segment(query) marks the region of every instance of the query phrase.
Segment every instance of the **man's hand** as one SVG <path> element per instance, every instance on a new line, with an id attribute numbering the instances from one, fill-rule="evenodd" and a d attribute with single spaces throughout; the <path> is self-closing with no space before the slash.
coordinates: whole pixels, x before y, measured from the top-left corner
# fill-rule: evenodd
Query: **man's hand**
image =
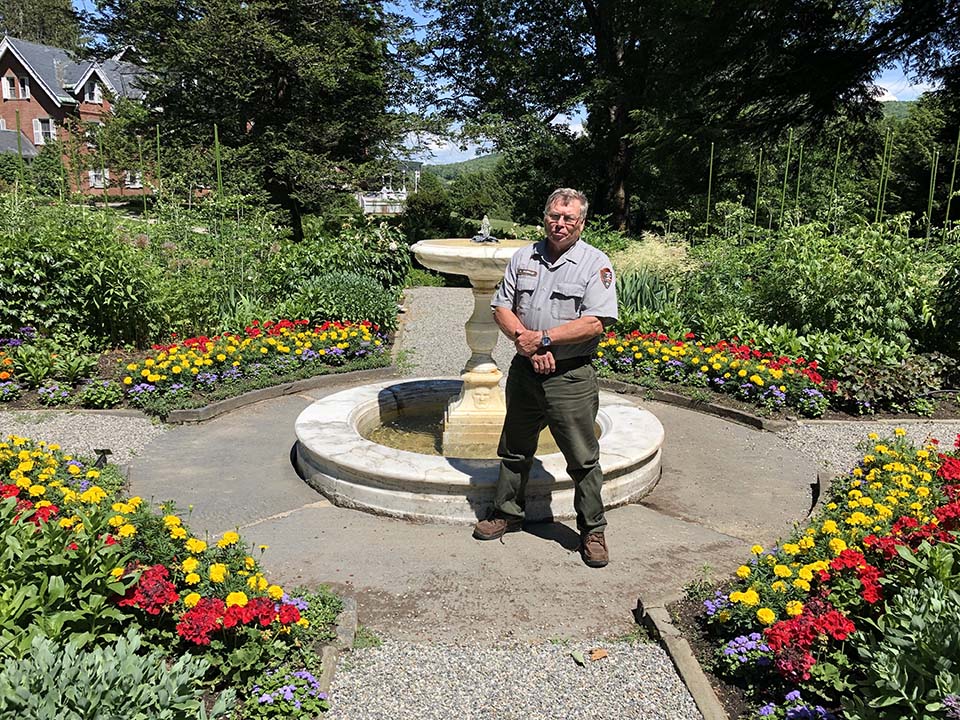
<path id="1" fill-rule="evenodd" d="M 556 363 L 553 354 L 548 350 L 541 353 L 534 354 L 530 358 L 533 368 L 538 374 L 549 374 L 555 372 L 556 368 Z"/>
<path id="2" fill-rule="evenodd" d="M 518 353 L 526 357 L 531 357 L 540 349 L 542 332 L 538 330 L 529 330 L 518 327 L 515 334 L 515 346 Z"/>

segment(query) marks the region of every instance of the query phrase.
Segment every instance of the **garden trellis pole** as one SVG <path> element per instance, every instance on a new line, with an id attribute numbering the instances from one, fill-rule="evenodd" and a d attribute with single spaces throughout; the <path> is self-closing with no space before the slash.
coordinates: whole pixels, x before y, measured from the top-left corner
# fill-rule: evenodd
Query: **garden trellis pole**
<path id="1" fill-rule="evenodd" d="M 935 189 L 936 176 L 940 154 L 939 149 L 934 149 L 932 155 L 932 159 L 930 180 L 928 196 L 927 223 L 926 238 L 929 239 L 931 235 L 933 202 Z"/>
<path id="2" fill-rule="evenodd" d="M 98 149 L 101 171 L 101 180 L 103 187 L 104 205 L 105 209 L 108 205 L 108 183 L 106 173 L 105 160 L 103 146 L 103 133 L 101 128 L 98 133 L 97 137 L 98 143 Z"/>
<path id="3" fill-rule="evenodd" d="M 895 136 L 891 133 L 891 141 L 886 163 L 886 167 L 883 174 L 882 187 L 882 193 L 880 205 L 880 220 L 882 221 L 885 211 L 885 201 L 889 185 L 889 179 L 892 173 L 892 164 L 893 148 Z"/>
<path id="4" fill-rule="evenodd" d="M 219 142 L 218 128 L 217 124 L 214 124 L 214 148 L 216 167 L 216 173 L 218 194 L 218 198 L 222 197 L 223 192 L 221 168 L 220 143 Z"/>
<path id="5" fill-rule="evenodd" d="M 797 175 L 794 211 L 798 218 L 799 202 L 803 153 L 803 142 L 801 141 L 799 146 Z"/>
<path id="6" fill-rule="evenodd" d="M 754 224 L 756 227 L 758 220 L 759 203 L 760 193 L 760 185 L 762 172 L 763 150 L 761 146 L 759 153 L 756 188 L 755 199 L 755 203 Z"/>
<path id="7" fill-rule="evenodd" d="M 144 216 L 146 217 L 147 213 L 147 202 L 145 188 L 144 184 L 145 180 L 143 153 L 143 140 L 142 136 L 138 134 L 137 136 L 138 144 L 138 154 L 139 164 L 140 182 Z"/>
<path id="8" fill-rule="evenodd" d="M 946 233 L 949 227 L 949 223 L 951 204 L 954 191 L 957 166 L 958 162 L 958 156 L 960 156 L 960 128 L 958 128 L 958 135 L 955 150 L 955 154 L 952 167 L 951 177 L 944 224 L 944 233 Z"/>
<path id="9" fill-rule="evenodd" d="M 785 195 L 786 191 L 789 167 L 791 156 L 793 132 L 792 127 L 789 131 L 787 152 L 781 196 L 781 206 L 780 211 L 779 226 L 782 227 L 783 223 L 783 218 L 785 206 Z"/>
<path id="10" fill-rule="evenodd" d="M 160 140 L 160 134 L 159 123 L 156 124 L 156 166 L 157 194 L 159 200 L 162 193 L 161 159 Z"/>
<path id="11" fill-rule="evenodd" d="M 706 222 L 705 235 L 709 237 L 710 206 L 711 200 L 712 186 L 714 157 L 714 143 L 711 141 L 710 159 L 709 163 L 708 184 L 707 204 L 706 211 Z"/>
<path id="12" fill-rule="evenodd" d="M 883 153 L 881 158 L 880 175 L 878 182 L 878 192 L 875 210 L 875 216 L 874 223 L 879 222 L 881 199 L 884 192 L 885 171 L 886 169 L 888 148 L 890 145 L 891 132 L 888 128 L 885 138 Z"/>
<path id="13" fill-rule="evenodd" d="M 23 187 L 25 183 L 25 169 L 22 144 L 21 117 L 18 109 L 15 114 L 16 120 L 17 139 L 18 159 L 18 170 L 20 187 Z"/>

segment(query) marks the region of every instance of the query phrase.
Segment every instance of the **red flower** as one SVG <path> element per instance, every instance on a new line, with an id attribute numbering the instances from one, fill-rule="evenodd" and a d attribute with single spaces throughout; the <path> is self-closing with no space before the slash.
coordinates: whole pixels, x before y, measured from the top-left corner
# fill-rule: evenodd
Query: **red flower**
<path id="1" fill-rule="evenodd" d="M 117 603 L 121 606 L 130 606 L 137 607 L 152 615 L 158 615 L 165 606 L 176 602 L 179 598 L 174 585 L 168 580 L 169 572 L 165 566 L 158 564 L 145 570 L 135 585 L 128 589 L 124 597 Z"/>
<path id="2" fill-rule="evenodd" d="M 185 612 L 176 628 L 178 635 L 196 644 L 205 646 L 210 644 L 210 634 L 220 628 L 222 623 L 225 607 L 224 601 L 218 598 L 202 598 L 194 607 Z"/>
<path id="3" fill-rule="evenodd" d="M 262 627 L 267 627 L 272 623 L 277 614 L 277 611 L 273 601 L 265 597 L 257 597 L 250 600 L 246 607 L 250 613 L 250 620 L 257 620 Z"/>
<path id="4" fill-rule="evenodd" d="M 281 604 L 279 611 L 279 619 L 282 625 L 288 625 L 299 621 L 301 616 L 298 608 L 293 605 L 287 604 Z"/>
<path id="5" fill-rule="evenodd" d="M 4 484 L 0 486 L 0 497 L 4 498 L 17 497 L 19 491 L 19 487 L 15 485 L 11 484 Z"/>

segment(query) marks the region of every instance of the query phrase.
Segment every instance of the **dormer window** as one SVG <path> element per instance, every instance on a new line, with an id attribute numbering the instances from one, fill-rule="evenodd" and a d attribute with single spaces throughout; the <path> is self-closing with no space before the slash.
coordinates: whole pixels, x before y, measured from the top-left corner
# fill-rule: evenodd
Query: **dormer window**
<path id="1" fill-rule="evenodd" d="M 17 83 L 17 78 L 14 76 L 4 76 L 2 85 L 3 95 L 3 99 L 16 99 Z"/>
<path id="2" fill-rule="evenodd" d="M 102 92 L 100 85 L 95 79 L 89 79 L 85 85 L 84 92 L 84 98 L 85 102 L 97 104 L 102 104 L 103 101 Z"/>
<path id="3" fill-rule="evenodd" d="M 20 99 L 28 99 L 30 96 L 30 90 L 29 77 L 23 76 L 18 78 L 19 82 L 19 95 Z"/>

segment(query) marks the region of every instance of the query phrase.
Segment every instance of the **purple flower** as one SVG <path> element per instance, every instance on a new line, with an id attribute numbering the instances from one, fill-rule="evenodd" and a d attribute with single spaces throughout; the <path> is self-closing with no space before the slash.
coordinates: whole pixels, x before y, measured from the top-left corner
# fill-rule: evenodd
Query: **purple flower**
<path id="1" fill-rule="evenodd" d="M 773 715 L 776 711 L 776 706 L 772 703 L 768 703 L 770 704 L 765 705 L 759 709 L 759 715 L 764 716 L 768 716 Z"/>
<path id="2" fill-rule="evenodd" d="M 798 690 L 794 690 L 785 695 L 785 701 L 790 702 L 796 702 L 801 700 L 801 694 Z"/>
<path id="3" fill-rule="evenodd" d="M 265 693 L 258 698 L 258 703 L 262 705 L 263 704 L 268 704 L 272 705 L 274 703 L 274 699 L 272 695 L 268 693 Z"/>

